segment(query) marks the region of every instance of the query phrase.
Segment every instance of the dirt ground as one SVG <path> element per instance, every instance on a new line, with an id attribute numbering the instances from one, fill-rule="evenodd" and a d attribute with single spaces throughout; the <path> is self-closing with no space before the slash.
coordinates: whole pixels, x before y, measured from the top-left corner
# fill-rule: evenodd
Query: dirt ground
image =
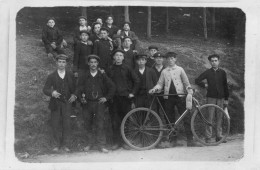
<path id="1" fill-rule="evenodd" d="M 88 162 L 146 162 L 153 161 L 151 162 L 168 161 L 237 161 L 244 157 L 243 156 L 244 148 L 243 135 L 235 135 L 230 137 L 229 137 L 227 143 L 223 143 L 217 146 L 191 147 L 186 147 L 186 145 L 173 148 L 155 149 L 143 151 L 129 150 L 125 150 L 122 148 L 118 150 L 112 151 L 106 154 L 95 151 L 91 151 L 87 153 L 83 152 L 52 154 L 40 155 L 33 158 L 21 160 L 25 162 L 42 163 L 60 163 L 69 162 L 73 163 Z M 185 143 L 183 140 L 181 143 Z"/>

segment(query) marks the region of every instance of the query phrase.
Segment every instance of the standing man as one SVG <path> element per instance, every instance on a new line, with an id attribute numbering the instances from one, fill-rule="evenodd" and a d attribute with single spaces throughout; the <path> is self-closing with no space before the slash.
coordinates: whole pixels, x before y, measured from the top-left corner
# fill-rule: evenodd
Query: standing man
<path id="1" fill-rule="evenodd" d="M 85 122 L 87 132 L 88 140 L 88 145 L 84 149 L 86 152 L 94 146 L 94 144 L 97 144 L 100 151 L 107 154 L 108 150 L 105 148 L 106 142 L 106 136 L 104 127 L 104 123 L 105 114 L 107 107 L 107 101 L 112 99 L 115 92 L 115 86 L 111 79 L 107 77 L 105 73 L 101 73 L 98 69 L 98 66 L 100 59 L 97 55 L 88 55 L 88 61 L 89 69 L 81 78 L 80 76 L 77 92 L 78 97 L 80 98 L 83 105 L 83 115 Z"/>
<path id="2" fill-rule="evenodd" d="M 201 74 L 195 81 L 196 84 L 207 89 L 207 103 L 210 104 L 215 104 L 222 108 L 228 105 L 228 100 L 229 94 L 227 80 L 226 72 L 223 69 L 219 68 L 219 55 L 215 54 L 208 56 L 208 60 L 209 60 L 212 67 Z M 222 120 L 222 114 L 218 113 L 216 117 L 217 125 L 217 131 L 216 142 L 220 140 L 222 135 L 222 126 L 221 128 Z M 208 126 L 206 128 L 206 135 L 205 142 L 210 142 L 212 134 L 212 127 Z M 215 114 L 215 112 L 214 108 L 209 111 L 209 120 L 211 123 L 213 119 Z M 203 80 L 207 80 L 207 83 L 204 83 Z M 226 143 L 226 141 L 223 142 Z"/>
<path id="3" fill-rule="evenodd" d="M 155 93 L 155 92 L 163 89 L 164 87 L 164 93 L 165 95 L 172 94 L 182 94 L 187 92 L 188 93 L 187 98 L 191 99 L 193 92 L 187 76 L 183 68 L 179 66 L 176 65 L 177 58 L 177 54 L 173 52 L 168 52 L 165 56 L 168 63 L 168 67 L 162 71 L 161 75 L 158 82 L 156 86 L 149 91 L 149 93 Z M 186 103 L 186 99 L 184 95 L 176 95 L 174 96 L 164 96 L 165 102 L 165 109 L 167 116 L 169 119 L 171 123 L 175 122 L 175 117 L 174 108 L 176 105 L 179 113 L 183 113 L 186 109 Z M 193 140 L 193 136 L 191 131 L 190 118 L 188 115 L 184 119 L 184 126 L 187 139 L 187 146 L 191 147 L 193 146 L 197 146 L 197 145 Z M 177 139 L 175 136 L 173 139 L 172 137 L 173 146 L 177 146 Z M 187 108 L 187 109 L 191 109 L 192 108 Z"/>
<path id="4" fill-rule="evenodd" d="M 63 148 L 66 152 L 70 151 L 68 147 L 68 142 L 70 134 L 70 119 L 71 107 L 71 103 L 75 101 L 77 97 L 76 98 L 75 91 L 75 87 L 73 79 L 73 74 L 65 69 L 67 62 L 68 58 L 65 54 L 57 55 L 56 60 L 57 70 L 50 74 L 48 77 L 43 89 L 44 94 L 51 97 L 49 105 L 49 109 L 51 110 L 51 122 L 53 133 L 54 138 L 56 145 L 53 151 L 57 152 L 59 149 Z"/>
<path id="5" fill-rule="evenodd" d="M 115 96 L 114 96 L 112 105 L 110 109 L 111 118 L 112 122 L 113 136 L 113 140 L 114 144 L 112 148 L 114 150 L 118 148 L 121 144 L 122 140 L 120 134 L 120 125 L 124 117 L 131 109 L 132 100 L 133 98 L 136 94 L 138 90 L 140 81 L 138 77 L 135 73 L 134 71 L 124 64 L 123 65 L 124 55 L 124 51 L 117 49 L 119 50 L 115 50 L 113 54 L 114 64 L 109 68 L 108 75 L 112 80 L 115 84 L 116 88 Z"/>

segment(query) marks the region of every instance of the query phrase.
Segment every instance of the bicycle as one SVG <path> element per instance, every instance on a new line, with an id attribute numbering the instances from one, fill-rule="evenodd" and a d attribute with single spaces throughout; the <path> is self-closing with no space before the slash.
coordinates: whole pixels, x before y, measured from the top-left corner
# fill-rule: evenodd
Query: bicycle
<path id="1" fill-rule="evenodd" d="M 139 150 L 145 150 L 150 149 L 156 146 L 163 137 L 163 132 L 166 132 L 168 138 L 177 134 L 177 128 L 185 116 L 191 112 L 186 109 L 174 123 L 169 123 L 163 124 L 161 118 L 155 111 L 151 109 L 153 105 L 155 100 L 158 102 L 161 109 L 166 120 L 166 122 L 170 122 L 158 98 L 160 96 L 186 95 L 188 94 L 170 94 L 166 95 L 162 94 L 157 94 L 153 94 L 152 102 L 148 108 L 140 107 L 132 110 L 128 112 L 122 121 L 121 126 L 121 134 L 123 139 L 127 145 L 134 149 Z M 191 119 L 191 128 L 193 135 L 197 141 L 204 145 L 208 146 L 212 146 L 217 145 L 221 143 L 225 140 L 229 133 L 230 127 L 230 118 L 228 114 L 224 110 L 218 106 L 213 104 L 205 104 L 201 106 L 196 98 L 192 96 L 193 109 L 195 108 L 194 112 Z M 222 114 L 222 133 L 223 137 L 215 141 L 207 142 L 205 140 L 206 136 L 205 135 L 206 128 L 211 127 L 212 129 L 212 138 L 216 138 L 216 133 L 217 123 L 214 118 L 211 124 L 208 120 L 208 109 L 214 109 L 216 114 Z"/>

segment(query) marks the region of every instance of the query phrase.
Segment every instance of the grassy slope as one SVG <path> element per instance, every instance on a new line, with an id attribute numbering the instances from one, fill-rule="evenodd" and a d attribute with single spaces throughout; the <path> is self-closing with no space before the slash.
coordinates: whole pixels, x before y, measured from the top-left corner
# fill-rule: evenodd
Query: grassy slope
<path id="1" fill-rule="evenodd" d="M 48 153 L 52 147 L 49 122 L 50 114 L 49 110 L 47 109 L 48 99 L 42 92 L 43 86 L 48 74 L 54 70 L 55 66 L 53 61 L 46 56 L 45 50 L 41 42 L 40 35 L 40 29 L 27 26 L 21 21 L 17 28 L 17 56 L 16 79 L 16 88 L 15 121 L 15 149 L 16 153 L 28 152 L 30 155 Z M 207 60 L 207 55 L 214 53 L 219 53 L 222 57 L 222 62 L 221 64 L 228 73 L 229 81 L 234 85 L 231 97 L 230 104 L 231 124 L 232 128 L 230 132 L 234 133 L 243 132 L 244 124 L 243 126 L 244 114 L 243 110 L 244 88 L 244 51 L 243 47 L 230 47 L 222 40 L 211 40 L 206 42 L 198 38 L 193 39 L 188 37 L 167 36 L 169 37 L 156 38 L 151 41 L 142 40 L 142 48 L 146 49 L 151 44 L 157 45 L 163 53 L 170 50 L 175 51 L 181 55 L 178 58 L 178 64 L 184 68 L 187 73 L 191 83 L 194 84 L 194 79 L 209 66 Z M 71 144 L 72 149 L 76 151 L 81 148 L 85 138 L 83 137 L 82 122 L 73 120 L 73 136 Z M 203 104 L 204 101 L 205 90 L 198 88 L 199 92 L 197 96 Z M 67 54 L 72 55 L 71 44 L 72 40 L 70 34 L 66 39 L 69 43 L 69 48 L 65 50 Z"/>

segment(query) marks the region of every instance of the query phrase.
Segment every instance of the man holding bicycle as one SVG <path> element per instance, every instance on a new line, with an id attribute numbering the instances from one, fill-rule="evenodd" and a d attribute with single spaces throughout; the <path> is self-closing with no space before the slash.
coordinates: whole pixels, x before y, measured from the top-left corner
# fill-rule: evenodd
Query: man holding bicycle
<path id="1" fill-rule="evenodd" d="M 163 89 L 164 89 L 164 91 L 165 97 L 164 95 L 165 103 L 165 110 L 170 122 L 168 123 L 175 122 L 175 118 L 174 107 L 176 106 L 178 110 L 179 113 L 183 113 L 186 109 L 186 99 L 184 95 L 179 95 L 188 92 L 187 99 L 191 100 L 193 92 L 187 76 L 183 68 L 179 66 L 176 65 L 177 55 L 176 53 L 172 52 L 168 52 L 165 56 L 166 59 L 168 64 L 168 67 L 163 70 L 159 79 L 156 86 L 148 92 L 152 94 L 159 91 Z M 190 116 L 188 116 L 183 119 L 184 121 L 184 126 L 187 139 L 187 146 L 191 147 L 195 146 L 199 146 L 193 141 L 193 136 L 191 130 L 190 120 Z M 177 142 L 177 138 L 175 137 L 171 139 L 174 145 L 176 146 Z M 169 94 L 177 94 L 175 95 L 170 95 L 169 97 Z M 190 107 L 187 109 L 191 109 Z"/>

